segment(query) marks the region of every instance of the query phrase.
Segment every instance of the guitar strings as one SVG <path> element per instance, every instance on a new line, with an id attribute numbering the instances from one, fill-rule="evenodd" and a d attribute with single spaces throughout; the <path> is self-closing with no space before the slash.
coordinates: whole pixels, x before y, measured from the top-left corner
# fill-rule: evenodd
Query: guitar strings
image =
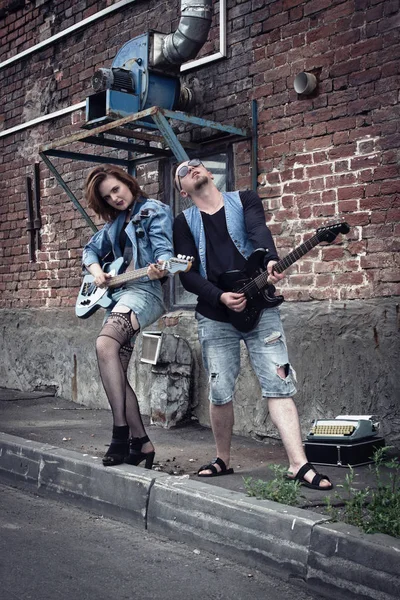
<path id="1" fill-rule="evenodd" d="M 314 247 L 320 242 L 317 234 L 316 234 L 290 253 L 283 259 L 279 261 L 275 266 L 275 270 L 279 273 L 286 269 L 298 259 Z M 248 284 L 244 285 L 237 293 L 245 293 L 251 289 L 255 284 L 260 290 L 268 281 L 269 273 L 265 272 L 257 277 Z"/>

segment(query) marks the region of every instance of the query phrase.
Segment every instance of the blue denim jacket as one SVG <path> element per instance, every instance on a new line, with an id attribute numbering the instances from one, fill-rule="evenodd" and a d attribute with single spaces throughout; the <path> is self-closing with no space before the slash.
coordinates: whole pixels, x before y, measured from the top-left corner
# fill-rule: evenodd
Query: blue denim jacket
<path id="1" fill-rule="evenodd" d="M 144 217 L 139 221 L 144 233 L 143 237 L 137 237 L 134 223 L 130 220 L 125 231 L 132 244 L 132 257 L 134 268 L 138 269 L 160 260 L 169 260 L 173 255 L 172 230 L 172 216 L 170 208 L 160 201 L 153 199 L 147 199 L 140 204 L 139 215 L 148 210 L 148 217 Z M 114 260 L 123 256 L 119 243 L 120 233 L 124 225 L 126 214 L 123 210 L 112 223 L 106 223 L 102 229 L 94 234 L 83 250 L 82 262 L 85 267 L 95 263 L 102 264 L 103 259 L 111 252 Z M 147 281 L 150 279 L 146 276 L 140 281 Z"/>
<path id="2" fill-rule="evenodd" d="M 243 206 L 240 198 L 239 191 L 233 192 L 224 192 L 223 195 L 227 228 L 229 234 L 233 242 L 238 250 L 247 260 L 255 249 L 249 240 L 245 224 Z M 185 217 L 198 249 L 200 261 L 199 270 L 200 274 L 207 279 L 206 262 L 206 243 L 202 218 L 199 209 L 194 205 L 183 211 Z"/>

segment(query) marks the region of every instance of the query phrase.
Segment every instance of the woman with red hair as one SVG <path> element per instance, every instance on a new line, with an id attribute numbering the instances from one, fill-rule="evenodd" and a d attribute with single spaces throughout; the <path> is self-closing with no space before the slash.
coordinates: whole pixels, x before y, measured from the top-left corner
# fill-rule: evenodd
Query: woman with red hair
<path id="1" fill-rule="evenodd" d="M 112 301 L 96 343 L 96 351 L 101 378 L 113 415 L 113 429 L 111 443 L 103 459 L 104 466 L 113 466 L 125 462 L 136 465 L 145 460 L 145 467 L 151 469 L 155 453 L 154 448 L 145 431 L 136 395 L 127 378 L 128 365 L 132 354 L 134 342 L 139 331 L 157 320 L 164 312 L 163 297 L 160 280 L 167 274 L 157 266 L 158 261 L 168 260 L 173 256 L 172 235 L 172 218 L 170 208 L 158 200 L 149 199 L 140 187 L 136 179 L 116 165 L 103 165 L 95 168 L 89 173 L 85 185 L 85 191 L 88 204 L 105 222 L 104 227 L 93 236 L 83 249 L 83 265 L 93 275 L 96 286 L 105 287 L 111 276 L 101 268 L 104 263 L 123 257 L 125 269 L 138 269 L 147 267 L 147 275 L 133 283 L 109 291 Z"/>

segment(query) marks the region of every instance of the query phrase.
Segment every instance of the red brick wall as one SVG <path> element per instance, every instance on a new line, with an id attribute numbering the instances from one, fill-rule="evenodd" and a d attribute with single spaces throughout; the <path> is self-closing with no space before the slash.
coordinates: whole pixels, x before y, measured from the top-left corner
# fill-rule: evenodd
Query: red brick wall
<path id="1" fill-rule="evenodd" d="M 282 256 L 307 238 L 326 220 L 336 221 L 340 214 L 351 226 L 351 234 L 330 247 L 318 247 L 292 267 L 283 291 L 287 300 L 372 298 L 400 294 L 398 252 L 400 235 L 399 218 L 399 93 L 398 76 L 400 49 L 398 40 L 399 8 L 398 0 L 258 0 L 248 1 L 228 0 L 228 58 L 184 75 L 189 84 L 197 79 L 202 101 L 193 110 L 197 115 L 242 127 L 251 126 L 251 100 L 258 100 L 258 191 L 264 202 L 267 222 L 273 232 Z M 78 132 L 81 114 L 76 113 L 0 138 L 0 179 L 3 196 L 0 206 L 0 307 L 73 306 L 80 279 L 80 253 L 91 230 L 41 162 L 42 248 L 35 263 L 29 263 L 26 227 L 25 178 L 33 172 L 39 145 Z M 49 47 L 0 70 L 0 131 L 81 101 L 91 92 L 90 80 L 96 68 L 110 65 L 119 48 L 128 40 L 151 29 L 169 32 L 177 28 L 180 2 L 139 1 L 85 27 Z M 71 2 L 8 0 L 0 10 L 1 61 L 109 6 L 112 2 Z M 242 189 L 250 186 L 251 143 L 243 142 L 235 146 L 235 185 Z M 82 186 L 88 165 L 80 162 L 55 162 L 83 205 Z M 293 78 L 301 71 L 315 73 L 319 87 L 310 97 L 300 98 L 293 89 Z M 155 196 L 160 192 L 153 164 L 144 180 L 146 191 Z M 218 27 L 213 25 L 202 53 L 214 53 L 218 48 Z"/>

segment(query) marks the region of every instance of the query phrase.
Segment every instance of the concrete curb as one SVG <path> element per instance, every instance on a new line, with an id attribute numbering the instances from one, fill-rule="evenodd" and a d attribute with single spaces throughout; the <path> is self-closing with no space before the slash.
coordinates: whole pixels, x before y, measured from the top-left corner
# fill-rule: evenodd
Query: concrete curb
<path id="1" fill-rule="evenodd" d="M 98 458 L 0 433 L 0 478 L 42 492 L 66 496 L 81 504 L 107 515 L 132 520 L 143 528 L 221 555 L 269 574 L 273 572 L 282 579 L 294 578 L 309 588 L 331 596 L 357 599 L 394 600 L 400 597 L 400 540 L 383 535 L 365 535 L 353 527 L 341 523 L 331 524 L 328 518 L 316 513 L 268 501 L 258 501 L 237 492 L 227 490 L 183 477 L 175 477 L 126 465 L 105 469 Z"/>
<path id="2" fill-rule="evenodd" d="M 400 540 L 387 535 L 379 534 L 363 534 L 355 527 L 341 523 L 327 523 L 315 526 L 311 539 L 309 554 L 307 579 L 310 586 L 321 591 L 331 589 L 337 598 L 372 598 L 378 600 L 391 600 L 400 598 Z"/>
<path id="3" fill-rule="evenodd" d="M 38 492 L 48 492 L 59 495 L 64 494 L 90 508 L 103 512 L 108 516 L 126 518 L 146 527 L 147 509 L 150 489 L 157 477 L 165 477 L 165 475 L 123 465 L 105 470 L 100 460 L 90 456 L 13 436 L 0 433 L 0 475 L 9 481 L 34 486 Z"/>
<path id="4" fill-rule="evenodd" d="M 157 480 L 151 490 L 148 512 L 148 531 L 158 533 L 202 547 L 209 551 L 217 552 L 250 566 L 269 571 L 273 569 L 282 577 L 293 576 L 306 579 L 308 550 L 314 525 L 328 520 L 318 514 L 268 501 L 255 501 L 241 493 L 223 489 L 199 482 L 170 477 Z"/>

